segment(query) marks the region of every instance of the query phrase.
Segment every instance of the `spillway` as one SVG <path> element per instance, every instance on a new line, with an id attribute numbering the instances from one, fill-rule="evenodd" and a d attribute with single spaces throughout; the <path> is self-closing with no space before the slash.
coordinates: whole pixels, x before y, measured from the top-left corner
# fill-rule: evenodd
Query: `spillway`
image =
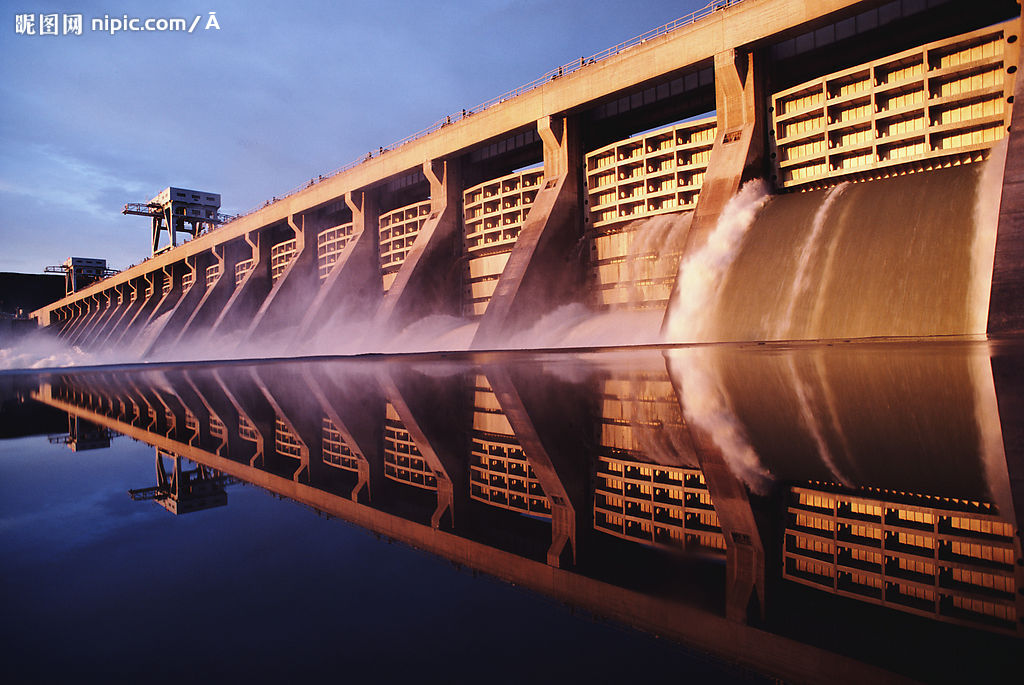
<path id="1" fill-rule="evenodd" d="M 990 283 L 991 273 L 972 273 L 972 248 L 980 232 L 994 232 L 996 226 L 978 226 L 975 217 L 981 171 L 978 164 L 771 197 L 754 219 L 711 301 L 707 303 L 706 339 L 724 341 L 861 338 L 887 336 L 985 335 L 985 313 L 972 310 L 972 277 Z"/>

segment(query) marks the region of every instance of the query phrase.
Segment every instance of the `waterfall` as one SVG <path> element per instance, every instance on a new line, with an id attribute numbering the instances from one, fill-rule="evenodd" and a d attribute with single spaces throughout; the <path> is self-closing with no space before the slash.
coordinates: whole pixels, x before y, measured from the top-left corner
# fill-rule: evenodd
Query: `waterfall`
<path id="1" fill-rule="evenodd" d="M 998 216 L 1001 197 L 1003 173 L 1007 154 L 1007 138 L 1003 138 L 993 147 L 989 159 L 985 161 L 980 180 L 973 213 L 974 225 L 974 239 L 971 245 L 971 271 L 969 296 L 970 333 L 985 334 L 987 327 L 998 224 Z"/>
<path id="2" fill-rule="evenodd" d="M 704 244 L 695 252 L 685 257 L 679 266 L 674 300 L 670 302 L 666 330 L 667 342 L 708 342 L 709 325 L 716 310 L 715 300 L 727 272 L 759 210 L 769 199 L 768 186 L 761 179 L 747 182 L 726 205 L 715 227 Z"/>
<path id="3" fill-rule="evenodd" d="M 835 201 L 843 192 L 849 184 L 843 183 L 828 191 L 824 200 L 815 213 L 812 228 L 800 247 L 799 260 L 788 295 L 785 299 L 786 307 L 775 328 L 774 338 L 780 340 L 793 335 L 792 330 L 794 313 L 798 302 L 804 297 L 811 284 L 810 267 L 820 248 L 820 240 L 831 208 Z"/>

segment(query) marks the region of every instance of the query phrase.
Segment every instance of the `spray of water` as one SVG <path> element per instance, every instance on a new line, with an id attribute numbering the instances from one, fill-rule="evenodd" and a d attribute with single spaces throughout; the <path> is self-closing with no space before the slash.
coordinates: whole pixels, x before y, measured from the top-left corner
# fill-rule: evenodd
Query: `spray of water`
<path id="1" fill-rule="evenodd" d="M 998 217 L 1002 188 L 1002 180 L 1007 154 L 1007 139 L 1005 138 L 992 148 L 989 159 L 985 161 L 978 188 L 974 210 L 974 237 L 971 248 L 971 273 L 968 297 L 970 322 L 968 333 L 982 335 L 986 333 L 998 224 Z"/>
<path id="2" fill-rule="evenodd" d="M 163 345 L 143 359 L 143 354 L 162 332 L 170 311 L 147 324 L 128 344 L 106 347 L 102 358 L 50 336 L 44 349 L 30 345 L 0 350 L 0 368 L 19 368 L 97 364 L 113 361 L 181 361 L 321 355 L 462 351 L 470 349 L 479 321 L 437 314 L 414 321 L 401 330 L 383 329 L 372 324 L 372 313 L 340 304 L 326 324 L 307 339 L 296 341 L 290 327 L 262 335 L 258 341 L 238 343 L 238 333 L 192 337 L 169 347 Z M 624 228 L 621 239 L 629 242 L 619 265 L 620 303 L 599 311 L 580 303 L 565 305 L 545 315 L 527 330 L 512 331 L 499 347 L 507 349 L 521 349 L 622 346 L 660 343 L 665 301 L 670 293 L 692 215 L 688 213 L 655 216 L 633 222 Z M 296 301 L 293 308 L 298 316 L 303 303 Z M 546 303 L 538 302 L 537 311 L 548 309 Z"/>
<path id="3" fill-rule="evenodd" d="M 986 347 L 971 351 L 968 361 L 974 395 L 974 416 L 978 431 L 979 443 L 978 448 L 990 496 L 1005 519 L 1014 520 L 1015 516 L 1012 492 L 1010 485 L 999 411 L 989 351 Z"/>
<path id="4" fill-rule="evenodd" d="M 734 475 L 747 485 L 750 490 L 757 494 L 767 494 L 773 478 L 751 445 L 741 422 L 734 412 L 721 379 L 717 371 L 718 360 L 714 358 L 715 348 L 705 347 L 689 347 L 667 351 L 669 370 L 680 397 L 686 421 L 692 431 L 698 431 L 706 435 L 718 450 Z"/>
<path id="5" fill-rule="evenodd" d="M 500 348 L 505 349 L 544 349 L 582 347 L 594 347 L 651 344 L 659 342 L 659 331 L 662 315 L 660 311 L 633 311 L 622 309 L 615 309 L 605 312 L 596 312 L 582 304 L 576 303 L 560 307 L 541 318 L 528 329 L 510 334 Z"/>
<path id="6" fill-rule="evenodd" d="M 820 239 L 830 210 L 834 202 L 848 187 L 849 183 L 842 183 L 828 191 L 825 198 L 816 212 L 813 221 L 812 228 L 799 248 L 799 261 L 786 300 L 786 308 L 775 327 L 774 338 L 778 340 L 793 336 L 792 330 L 794 316 L 798 302 L 806 295 L 811 284 L 810 265 L 814 263 L 814 258 L 821 248 Z"/>
<path id="7" fill-rule="evenodd" d="M 856 462 L 851 463 L 849 457 L 852 451 L 840 417 L 841 413 L 837 405 L 836 395 L 834 390 L 826 367 L 824 354 L 820 351 L 814 358 L 815 370 L 815 375 L 818 380 L 818 386 L 820 393 L 820 402 L 823 407 L 822 415 L 827 417 L 836 443 L 841 453 L 847 457 L 846 461 L 854 471 L 853 475 L 858 477 Z M 837 467 L 833 471 L 837 479 L 846 484 L 853 484 L 855 479 L 850 477 L 848 473 L 841 473 Z M 835 461 L 830 452 L 830 460 Z"/>
<path id="8" fill-rule="evenodd" d="M 820 413 L 816 411 L 812 404 L 813 392 L 811 386 L 801 376 L 796 364 L 796 357 L 791 355 L 788 361 L 788 367 L 792 380 L 792 385 L 797 397 L 797 406 L 801 421 L 814 442 L 819 457 L 832 473 L 836 480 L 847 486 L 852 486 L 852 482 L 840 469 L 825 438 L 823 427 L 819 418 Z"/>
<path id="9" fill-rule="evenodd" d="M 138 358 L 142 356 L 157 336 L 163 329 L 167 320 L 172 316 L 173 311 L 168 311 L 155 319 L 147 323 L 143 329 L 131 344 L 130 347 L 133 352 L 133 357 Z"/>
<path id="10" fill-rule="evenodd" d="M 681 214 L 664 214 L 632 222 L 624 228 L 623 234 L 629 241 L 628 249 L 619 270 L 620 283 L 626 290 L 626 301 L 612 308 L 635 308 L 659 299 L 659 289 L 664 288 L 670 292 L 677 272 L 693 213 L 686 212 Z M 663 297 L 667 299 L 667 291 Z"/>
<path id="11" fill-rule="evenodd" d="M 760 209 L 769 200 L 769 189 L 765 182 L 758 179 L 746 183 L 726 205 L 716 225 L 703 246 L 685 258 L 679 266 L 674 300 L 670 303 L 666 332 L 668 341 L 681 343 L 708 342 L 709 325 L 715 310 L 714 304 L 729 266 L 735 257 L 747 232 Z"/>
<path id="12" fill-rule="evenodd" d="M 0 370 L 39 368 L 49 368 L 117 363 L 126 359 L 119 350 L 86 351 L 79 347 L 70 345 L 41 329 L 10 340 L 0 340 Z"/>

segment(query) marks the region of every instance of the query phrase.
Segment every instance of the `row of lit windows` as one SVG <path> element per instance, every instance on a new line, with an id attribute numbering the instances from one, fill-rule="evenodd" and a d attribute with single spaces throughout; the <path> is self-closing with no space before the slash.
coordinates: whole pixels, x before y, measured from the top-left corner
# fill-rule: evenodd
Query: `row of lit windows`
<path id="1" fill-rule="evenodd" d="M 798 527 L 809 528 L 825 531 L 833 532 L 835 528 L 834 520 L 801 513 L 797 513 L 795 522 Z"/>
<path id="2" fill-rule="evenodd" d="M 933 563 L 919 559 L 902 556 L 898 556 L 897 559 L 899 569 L 906 571 L 930 576 L 934 576 L 935 568 Z"/>
<path id="3" fill-rule="evenodd" d="M 325 416 L 322 420 L 322 458 L 325 463 L 347 470 L 354 471 L 358 470 L 359 459 L 344 441 L 340 432 L 331 419 Z"/>
<path id="4" fill-rule="evenodd" d="M 823 563 L 802 557 L 797 557 L 792 559 L 796 571 L 804 573 L 808 573 L 820 576 L 834 577 L 834 569 L 832 565 Z"/>
<path id="5" fill-rule="evenodd" d="M 911 533 L 903 531 L 899 531 L 897 535 L 897 540 L 899 544 L 918 548 L 935 549 L 935 537 Z"/>
<path id="6" fill-rule="evenodd" d="M 857 537 L 870 539 L 881 540 L 882 536 L 882 532 L 881 529 L 875 527 L 856 524 L 848 526 L 848 529 L 850 534 Z"/>
<path id="7" fill-rule="evenodd" d="M 1013 550 L 1008 547 L 1001 547 L 956 541 L 950 542 L 950 550 L 954 555 L 1005 564 L 1013 564 Z"/>
<path id="8" fill-rule="evenodd" d="M 954 516 L 949 519 L 951 528 L 957 531 L 967 531 L 989 535 L 1008 537 L 1013 536 L 1013 530 L 1011 525 L 1007 522 L 995 521 L 988 519 L 973 518 Z"/>
<path id="9" fill-rule="evenodd" d="M 953 604 L 956 608 L 974 613 L 993 617 L 1009 621 L 1015 621 L 1016 617 L 1016 612 L 1014 607 L 1001 604 L 995 602 L 961 596 L 958 595 L 953 597 Z"/>
<path id="10" fill-rule="evenodd" d="M 425 463 L 421 460 L 414 460 L 413 468 L 407 468 L 399 466 L 388 459 L 388 455 L 386 453 L 384 467 L 385 477 L 400 482 L 427 489 L 436 489 L 437 485 L 436 477 L 425 468 Z"/>
<path id="11" fill-rule="evenodd" d="M 954 581 L 1003 592 L 1012 593 L 1015 585 L 1015 581 L 1012 577 L 1000 575 L 974 570 L 959 568 L 952 568 L 952 576 Z"/>
<path id="12" fill-rule="evenodd" d="M 819 538 L 800 535 L 796 535 L 792 537 L 795 548 L 816 553 L 832 555 L 834 552 L 833 542 Z"/>
<path id="13" fill-rule="evenodd" d="M 798 501 L 800 505 L 822 509 L 826 509 L 830 510 L 834 509 L 835 503 L 834 498 L 813 492 L 799 491 L 798 496 Z"/>
<path id="14" fill-rule="evenodd" d="M 278 454 L 295 457 L 302 457 L 302 444 L 298 437 L 280 417 L 275 417 L 275 446 Z"/>
<path id="15" fill-rule="evenodd" d="M 927 512 L 899 508 L 894 510 L 898 518 L 903 521 L 932 525 L 935 520 L 934 514 Z"/>
<path id="16" fill-rule="evenodd" d="M 210 415 L 209 424 L 210 432 L 211 436 L 222 439 L 226 438 L 226 428 L 223 422 L 216 415 L 212 414 Z"/>
<path id="17" fill-rule="evenodd" d="M 617 459 L 601 455 L 599 459 L 599 470 L 622 475 L 623 478 L 633 480 L 642 480 L 657 483 L 685 483 L 687 487 L 695 487 L 706 486 L 703 473 L 698 469 L 694 468 L 690 469 L 685 468 L 662 466 L 655 466 L 633 461 Z"/>
<path id="18" fill-rule="evenodd" d="M 881 564 L 882 560 L 882 556 L 879 552 L 854 548 L 849 548 L 847 551 L 852 560 L 873 564 Z"/>
<path id="19" fill-rule="evenodd" d="M 271 249 L 271 276 L 272 282 L 276 282 L 283 274 L 294 257 L 297 251 L 297 240 L 293 238 L 274 245 Z"/>
<path id="20" fill-rule="evenodd" d="M 952 152 L 967 152 L 987 146 L 1005 136 L 1006 121 L 991 122 L 992 117 L 1004 118 L 996 108 L 1009 94 L 1007 71 L 998 59 L 1002 54 L 1004 35 L 1000 30 L 986 37 L 986 47 L 978 50 L 970 45 L 976 36 L 959 36 L 931 46 L 924 46 L 901 56 L 893 56 L 883 63 L 860 65 L 855 73 L 834 74 L 796 87 L 789 93 L 776 93 L 773 121 L 780 153 L 777 160 L 784 183 L 819 178 L 833 171 L 855 169 Z M 879 143 L 894 136 L 903 136 L 920 131 L 920 136 L 904 143 L 862 150 L 873 141 Z M 926 76 L 925 57 L 931 70 L 937 67 L 934 56 L 943 54 L 952 50 L 943 68 L 954 72 Z M 857 122 L 851 130 L 826 132 L 826 115 L 830 123 Z M 926 144 L 924 134 L 933 127 L 960 123 L 962 127 L 951 131 L 936 131 Z M 826 90 L 830 99 L 864 93 L 855 100 L 831 104 L 824 99 Z M 980 66 L 963 56 L 987 53 L 989 63 Z M 898 116 L 871 122 L 869 116 L 892 111 Z M 928 105 L 943 97 L 954 101 Z M 814 161 L 793 166 L 792 160 Z M 890 85 L 901 81 L 905 82 L 895 89 Z M 988 104 L 977 102 L 984 97 Z"/>
<path id="21" fill-rule="evenodd" d="M 876 589 L 881 589 L 882 585 L 881 577 L 871 574 L 853 572 L 846 575 L 850 582 L 865 587 Z"/>
<path id="22" fill-rule="evenodd" d="M 259 436 L 255 426 L 243 415 L 239 413 L 239 437 L 245 440 L 255 442 L 258 440 Z"/>
<path id="23" fill-rule="evenodd" d="M 849 503 L 850 511 L 853 514 L 877 517 L 881 515 L 881 508 L 879 505 L 856 501 L 853 501 Z"/>
<path id="24" fill-rule="evenodd" d="M 907 597 L 934 602 L 936 594 L 933 588 L 924 587 L 915 585 L 905 584 L 900 584 L 895 587 L 898 593 Z"/>

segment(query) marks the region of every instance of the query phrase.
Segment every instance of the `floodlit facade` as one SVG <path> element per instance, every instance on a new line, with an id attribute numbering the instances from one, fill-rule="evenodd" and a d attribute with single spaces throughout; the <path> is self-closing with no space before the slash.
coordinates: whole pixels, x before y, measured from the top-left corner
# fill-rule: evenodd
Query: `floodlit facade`
<path id="1" fill-rule="evenodd" d="M 783 578 L 831 593 L 939 620 L 1014 634 L 1024 634 L 1021 573 L 1016 563 L 1021 551 L 1011 523 L 1002 518 L 991 503 L 873 489 L 853 491 L 826 482 L 791 488 L 784 547 Z"/>

